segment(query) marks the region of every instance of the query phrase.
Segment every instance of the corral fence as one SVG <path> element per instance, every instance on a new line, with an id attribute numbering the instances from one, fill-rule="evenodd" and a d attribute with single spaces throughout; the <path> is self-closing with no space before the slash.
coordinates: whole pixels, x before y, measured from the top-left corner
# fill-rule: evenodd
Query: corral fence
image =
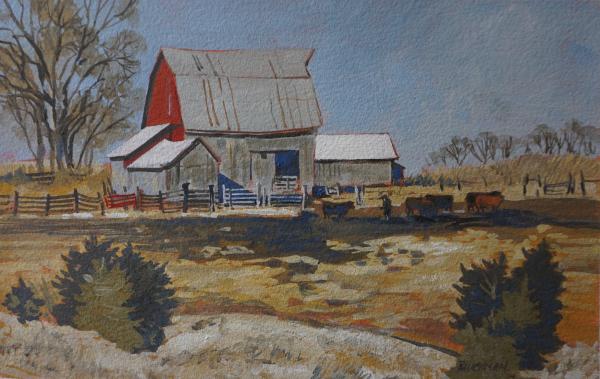
<path id="1" fill-rule="evenodd" d="M 210 211 L 215 211 L 215 203 L 214 186 L 210 185 L 208 190 L 190 189 L 186 186 L 179 190 L 165 192 L 159 191 L 157 195 L 146 194 L 138 188 L 135 195 L 136 201 L 136 209 L 141 211 L 150 210 L 157 210 L 164 213 L 175 212 L 181 212 L 185 213 L 191 210 Z"/>
<path id="2" fill-rule="evenodd" d="M 236 207 L 277 207 L 298 206 L 304 209 L 306 205 L 307 197 L 307 190 L 306 185 L 302 187 L 301 193 L 277 192 L 272 192 L 266 187 L 257 186 L 255 191 L 251 191 L 245 188 L 229 188 L 223 185 L 221 189 L 223 196 L 223 201 L 222 206 L 232 209 Z"/>
<path id="3" fill-rule="evenodd" d="M 12 213 L 13 215 L 24 214 L 45 215 L 71 213 L 89 212 L 100 211 L 103 216 L 106 208 L 102 197 L 98 192 L 96 196 L 90 196 L 80 193 L 75 189 L 72 193 L 64 195 L 26 196 L 15 191 L 13 195 L 0 195 L 0 214 L 7 214 Z"/>
<path id="4" fill-rule="evenodd" d="M 527 196 L 528 192 L 528 184 L 532 182 L 537 183 L 536 193 L 536 197 L 540 197 L 540 189 L 544 195 L 552 196 L 575 195 L 578 191 L 582 196 L 586 196 L 589 190 L 589 184 L 594 183 L 600 183 L 600 179 L 586 177 L 583 171 L 580 171 L 578 179 L 574 174 L 569 173 L 565 180 L 560 182 L 549 182 L 546 177 L 542 179 L 540 175 L 531 175 L 527 174 L 524 178 L 523 183 L 523 196 Z"/>
<path id="5" fill-rule="evenodd" d="M 600 183 L 600 179 L 596 178 L 590 178 L 581 171 L 578 175 L 571 173 L 566 174 L 563 181 L 550 181 L 548 177 L 543 177 L 539 174 L 527 174 L 523 177 L 522 186 L 522 191 L 523 197 L 533 196 L 538 197 L 543 195 L 548 196 L 580 195 L 585 196 L 590 192 L 590 183 Z M 464 187 L 483 187 L 488 188 L 489 184 L 484 176 L 479 180 L 472 180 L 461 178 L 438 177 L 437 182 L 439 188 L 442 192 L 446 189 L 456 189 L 461 192 Z M 534 189 L 530 188 L 533 183 Z"/>

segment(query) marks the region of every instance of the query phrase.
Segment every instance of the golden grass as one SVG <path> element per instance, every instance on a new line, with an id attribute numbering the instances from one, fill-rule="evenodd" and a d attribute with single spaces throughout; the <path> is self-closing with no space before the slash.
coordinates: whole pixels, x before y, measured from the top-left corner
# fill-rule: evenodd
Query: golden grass
<path id="1" fill-rule="evenodd" d="M 60 195 L 72 193 L 75 188 L 81 193 L 92 196 L 99 192 L 103 193 L 102 183 L 107 181 L 110 177 L 110 165 L 104 164 L 93 166 L 90 174 L 82 177 L 69 174 L 66 170 L 57 172 L 54 182 L 50 184 L 45 184 L 32 181 L 14 179 L 9 181 L 4 181 L 0 180 L 0 194 L 12 194 L 15 190 L 24 195 L 37 196 L 43 196 L 47 194 L 56 195 Z M 0 171 L 6 172 L 8 168 L 0 166 Z"/>
<path id="2" fill-rule="evenodd" d="M 597 249 L 600 239 L 596 229 L 580 229 L 542 225 L 536 228 L 519 229 L 504 227 L 467 229 L 463 231 L 429 234 L 401 235 L 371 240 L 356 246 L 329 241 L 331 247 L 349 255 L 365 253 L 366 255 L 340 263 L 320 262 L 313 273 L 297 273 L 287 267 L 268 264 L 270 259 L 282 259 L 275 250 L 270 258 L 251 258 L 243 260 L 228 257 L 194 260 L 181 259 L 176 250 L 145 250 L 144 255 L 152 260 L 168 263 L 167 270 L 182 304 L 178 312 L 187 314 L 235 312 L 275 314 L 282 318 L 300 320 L 312 323 L 381 331 L 422 342 L 454 349 L 460 349 L 451 339 L 453 332 L 448 326 L 451 311 L 459 311 L 455 302 L 456 293 L 451 286 L 460 278 L 459 264 L 467 265 L 497 256 L 500 250 L 508 255 L 510 268 L 522 262 L 521 249 L 534 246 L 545 237 L 557 252 L 557 258 L 567 277 L 566 290 L 562 297 L 565 307 L 558 332 L 561 338 L 567 342 L 582 341 L 592 345 L 597 339 L 599 328 L 599 257 Z M 80 247 L 84 237 L 55 234 L 32 233 L 25 235 L 0 235 L 0 294 L 5 294 L 20 276 L 40 287 L 42 278 L 48 282 L 64 267 L 60 257 L 72 246 Z M 414 260 L 413 251 L 423 252 L 423 258 Z"/>

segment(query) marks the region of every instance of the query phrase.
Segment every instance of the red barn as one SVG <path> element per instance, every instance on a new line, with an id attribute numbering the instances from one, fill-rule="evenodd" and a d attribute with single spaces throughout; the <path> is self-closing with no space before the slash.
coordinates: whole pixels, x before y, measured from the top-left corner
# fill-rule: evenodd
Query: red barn
<path id="1" fill-rule="evenodd" d="M 313 53 L 312 49 L 236 50 L 217 51 L 162 48 L 150 77 L 143 117 L 142 129 L 109 155 L 113 169 L 113 186 L 118 190 L 139 187 L 150 193 L 177 188 L 184 182 L 190 182 L 193 187 L 206 188 L 210 183 L 252 189 L 258 186 L 273 188 L 281 181 L 294 182 L 297 189 L 302 185 L 312 185 L 314 175 L 313 170 L 314 137 L 322 122 L 319 106 L 310 74 L 307 67 Z"/>

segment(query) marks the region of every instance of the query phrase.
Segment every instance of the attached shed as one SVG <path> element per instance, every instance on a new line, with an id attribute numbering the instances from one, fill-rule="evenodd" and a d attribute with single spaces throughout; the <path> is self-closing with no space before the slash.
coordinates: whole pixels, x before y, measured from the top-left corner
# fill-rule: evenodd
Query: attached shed
<path id="1" fill-rule="evenodd" d="M 180 189 L 182 183 L 190 183 L 191 187 L 204 189 L 211 185 L 217 185 L 219 169 L 220 158 L 205 141 L 202 137 L 186 139 L 179 141 L 171 141 L 165 138 L 173 129 L 169 124 L 144 128 L 118 148 L 109 154 L 111 162 L 113 186 L 117 191 L 130 192 L 138 188 L 149 194 L 155 194 L 159 191 L 167 191 Z"/>
<path id="2" fill-rule="evenodd" d="M 319 186 L 332 186 L 339 185 L 344 186 L 367 185 L 387 185 L 392 184 L 394 164 L 399 157 L 391 138 L 386 132 L 382 134 L 353 134 L 317 135 L 315 145 L 315 184 Z"/>

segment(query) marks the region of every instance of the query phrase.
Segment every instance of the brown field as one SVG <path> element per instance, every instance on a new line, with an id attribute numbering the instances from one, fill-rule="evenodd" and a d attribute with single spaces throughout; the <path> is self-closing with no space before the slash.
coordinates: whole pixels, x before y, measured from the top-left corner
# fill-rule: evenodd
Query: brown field
<path id="1" fill-rule="evenodd" d="M 204 314 L 237 312 L 275 315 L 285 319 L 302 320 L 312 324 L 340 326 L 374 331 L 453 350 L 461 349 L 451 341 L 452 331 L 449 327 L 450 311 L 458 311 L 452 286 L 460 276 L 459 264 L 466 265 L 497 256 L 498 252 L 505 251 L 513 268 L 522 258 L 521 249 L 533 247 L 544 238 L 550 242 L 567 277 L 566 290 L 562 297 L 565 307 L 558 332 L 563 340 L 570 343 L 580 341 L 591 344 L 598 340 L 600 284 L 600 236 L 597 227 L 560 226 L 543 224 L 519 228 L 506 226 L 478 226 L 458 228 L 415 225 L 380 225 L 378 220 L 351 221 L 238 219 L 108 220 L 13 219 L 4 217 L 0 222 L 0 294 L 6 293 L 19 276 L 30 281 L 42 292 L 47 290 L 49 297 L 57 297 L 49 283 L 64 265 L 59 257 L 71 247 L 80 247 L 83 239 L 93 232 L 121 243 L 130 240 L 150 259 L 166 263 L 181 303 L 178 314 Z M 596 202 L 589 202 L 593 213 L 597 211 Z"/>

